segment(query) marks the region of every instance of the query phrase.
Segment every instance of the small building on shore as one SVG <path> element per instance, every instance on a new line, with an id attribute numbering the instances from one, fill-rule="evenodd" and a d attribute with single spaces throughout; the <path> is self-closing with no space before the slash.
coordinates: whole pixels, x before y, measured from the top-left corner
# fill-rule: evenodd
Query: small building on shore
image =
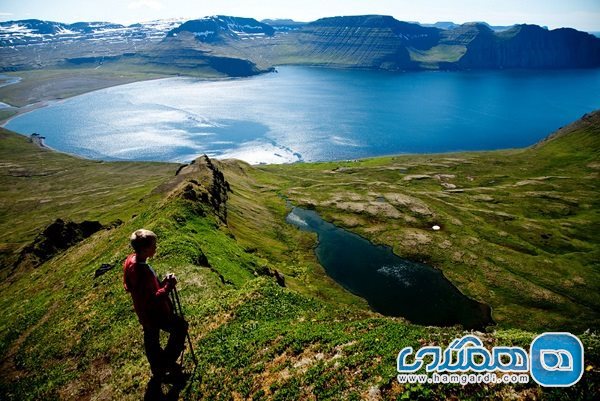
<path id="1" fill-rule="evenodd" d="M 42 147 L 46 146 L 44 144 L 45 137 L 40 135 L 36 133 L 32 133 L 30 136 L 30 142 Z"/>

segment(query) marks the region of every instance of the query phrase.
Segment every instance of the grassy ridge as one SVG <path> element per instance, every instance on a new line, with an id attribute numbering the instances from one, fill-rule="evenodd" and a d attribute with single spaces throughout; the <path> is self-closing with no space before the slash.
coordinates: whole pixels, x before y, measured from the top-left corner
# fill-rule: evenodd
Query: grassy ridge
<path id="1" fill-rule="evenodd" d="M 19 271 L 0 283 L 0 398 L 11 400 L 42 399 L 141 399 L 150 375 L 143 351 L 141 330 L 121 282 L 120 264 L 129 251 L 127 235 L 141 226 L 154 230 L 159 236 L 159 249 L 153 264 L 160 275 L 173 270 L 180 278 L 180 292 L 200 363 L 188 386 L 179 395 L 185 399 L 434 399 L 504 399 L 508 398 L 591 399 L 598 393 L 600 346 L 595 333 L 579 334 L 586 348 L 586 366 L 590 367 L 578 385 L 568 389 L 544 389 L 532 384 L 515 386 L 467 385 L 399 385 L 395 379 L 395 356 L 403 346 L 444 345 L 463 333 L 460 327 L 442 328 L 416 326 L 396 318 L 386 318 L 369 311 L 364 301 L 342 290 L 325 275 L 312 251 L 316 238 L 283 223 L 286 209 L 281 192 L 298 204 L 312 205 L 328 219 L 382 243 L 387 238 L 399 238 L 394 250 L 403 250 L 401 238 L 411 239 L 410 255 L 431 261 L 468 294 L 509 291 L 490 286 L 489 273 L 461 263 L 454 273 L 435 261 L 448 254 L 435 238 L 425 244 L 420 235 L 436 220 L 454 244 L 481 236 L 480 243 L 468 244 L 468 256 L 484 257 L 493 272 L 510 277 L 485 249 L 512 249 L 499 255 L 507 261 L 526 260 L 525 267 L 541 259 L 521 249 L 532 249 L 551 261 L 563 280 L 549 289 L 565 291 L 566 302 L 549 305 L 550 318 L 544 318 L 537 306 L 526 303 L 507 304 L 499 327 L 482 334 L 488 344 L 527 346 L 543 325 L 566 324 L 579 313 L 593 324 L 598 308 L 584 309 L 579 302 L 595 303 L 593 261 L 598 242 L 593 231 L 586 231 L 597 220 L 595 198 L 598 118 L 534 150 L 374 159 L 357 162 L 253 168 L 239 161 L 214 162 L 230 184 L 227 225 L 214 212 L 214 206 L 186 198 L 186 186 L 211 192 L 210 174 L 201 165 L 193 175 L 174 177 L 177 166 L 157 163 L 98 163 L 40 149 L 19 136 L 3 130 L 0 137 L 3 167 L 0 218 L 3 231 L 3 266 L 53 218 L 124 220 L 122 225 L 99 232 L 33 270 Z M 526 217 L 516 213 L 542 198 L 541 207 L 555 206 L 551 196 L 579 200 L 574 213 L 546 219 L 570 224 L 566 232 L 580 250 L 559 255 L 522 239 L 516 222 L 494 216 L 510 213 L 544 232 L 552 224 L 536 215 Z M 393 190 L 396 196 L 387 195 L 399 215 L 386 206 L 384 210 L 370 209 L 364 197 Z M 512 283 L 536 292 L 541 283 L 534 276 L 512 276 Z M 513 246 L 499 248 L 488 238 L 499 224 L 508 235 L 500 238 Z M 564 281 L 583 273 L 585 291 L 564 287 Z M 278 287 L 268 273 L 274 269 L 285 273 L 287 288 Z M 449 169 L 456 178 L 416 178 Z M 94 280 L 94 271 L 105 262 L 116 267 Z M 572 180 L 541 177 L 558 168 Z M 452 183 L 465 192 L 441 192 L 441 182 Z M 519 309 L 531 316 L 530 328 L 516 317 Z M 385 234 L 391 223 L 401 222 L 394 237 Z M 560 238 L 550 244 L 561 251 L 569 241 Z M 470 278 L 468 286 L 460 278 L 461 268 Z M 529 192 L 544 192 L 527 203 Z M 535 181 L 517 186 L 512 176 L 521 181 Z M 501 199 L 496 204 L 481 195 Z M 463 224 L 453 228 L 455 218 Z"/>

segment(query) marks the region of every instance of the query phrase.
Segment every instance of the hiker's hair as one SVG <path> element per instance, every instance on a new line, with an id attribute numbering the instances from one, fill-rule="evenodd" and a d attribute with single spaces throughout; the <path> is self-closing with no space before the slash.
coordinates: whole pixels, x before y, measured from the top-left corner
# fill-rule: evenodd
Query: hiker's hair
<path id="1" fill-rule="evenodd" d="M 139 229 L 132 233 L 130 237 L 130 241 L 131 245 L 136 252 L 138 252 L 144 249 L 152 244 L 156 242 L 157 238 L 156 234 L 150 230 L 144 229 Z"/>

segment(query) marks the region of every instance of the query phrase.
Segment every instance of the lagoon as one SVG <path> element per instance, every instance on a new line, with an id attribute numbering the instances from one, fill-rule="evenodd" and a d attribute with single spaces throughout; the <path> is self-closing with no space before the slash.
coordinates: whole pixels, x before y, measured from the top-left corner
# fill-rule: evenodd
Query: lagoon
<path id="1" fill-rule="evenodd" d="M 253 163 L 338 160 L 406 153 L 426 153 L 523 147 L 533 144 L 560 127 L 600 107 L 600 70 L 526 71 L 452 71 L 391 72 L 284 66 L 278 68 L 278 72 L 242 79 L 210 81 L 187 78 L 173 78 L 135 83 L 101 90 L 58 102 L 11 119 L 6 128 L 28 135 L 34 132 L 46 137 L 46 145 L 61 151 L 101 160 L 189 161 L 202 154 L 220 158 L 234 157 Z"/>

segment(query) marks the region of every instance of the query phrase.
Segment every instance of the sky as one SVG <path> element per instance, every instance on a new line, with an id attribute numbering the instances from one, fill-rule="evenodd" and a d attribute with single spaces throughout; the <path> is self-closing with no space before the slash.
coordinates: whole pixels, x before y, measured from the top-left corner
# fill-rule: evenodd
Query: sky
<path id="1" fill-rule="evenodd" d="M 323 17 L 343 15 L 378 14 L 391 15 L 400 20 L 427 23 L 446 21 L 461 23 L 473 21 L 484 21 L 494 25 L 511 25 L 517 23 L 531 23 L 551 28 L 570 27 L 585 31 L 600 31 L 600 0 L 503 0 L 499 1 L 481 0 L 311 0 L 292 1 L 272 0 L 123 0 L 0 0 L 0 21 L 35 18 L 70 23 L 80 21 L 106 21 L 124 24 L 169 18 L 195 19 L 210 15 L 220 14 L 260 19 L 271 18 L 291 18 L 298 21 L 312 21 Z"/>

